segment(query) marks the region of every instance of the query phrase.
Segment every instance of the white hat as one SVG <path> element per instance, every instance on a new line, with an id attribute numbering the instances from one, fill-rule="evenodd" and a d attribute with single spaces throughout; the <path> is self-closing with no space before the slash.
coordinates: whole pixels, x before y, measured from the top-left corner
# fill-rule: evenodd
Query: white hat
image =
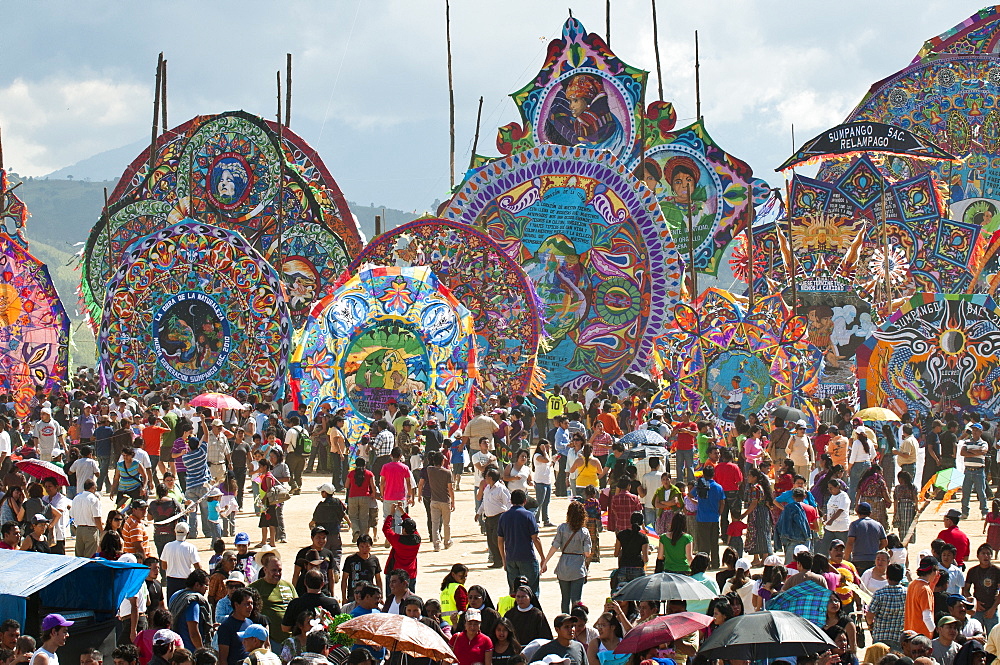
<path id="1" fill-rule="evenodd" d="M 186 537 L 189 532 L 189 527 L 186 521 L 181 520 L 177 522 L 174 528 L 175 536 L 182 536 Z"/>
<path id="2" fill-rule="evenodd" d="M 228 585 L 229 582 L 236 582 L 246 586 L 246 578 L 243 572 L 236 570 L 231 572 L 225 581 Z"/>
<path id="3" fill-rule="evenodd" d="M 568 657 L 562 656 L 555 654 L 548 654 L 540 660 L 534 662 L 539 663 L 543 663 L 546 665 L 555 665 L 559 663 L 567 663 L 571 661 Z"/>
<path id="4" fill-rule="evenodd" d="M 276 548 L 269 545 L 266 545 L 255 553 L 255 561 L 257 565 L 262 567 L 264 556 L 268 554 L 272 554 L 280 560 L 281 556 L 280 552 Z"/>
<path id="5" fill-rule="evenodd" d="M 219 497 L 223 495 L 222 491 L 217 487 L 213 487 L 205 494 L 206 498 Z"/>
<path id="6" fill-rule="evenodd" d="M 324 483 L 317 487 L 317 491 L 322 492 L 329 494 L 335 494 L 336 491 L 332 484 L 328 483 Z"/>
<path id="7" fill-rule="evenodd" d="M 213 427 L 216 426 L 222 426 L 224 425 L 223 421 L 219 419 L 214 419 L 211 424 Z"/>
<path id="8" fill-rule="evenodd" d="M 782 561 L 780 557 L 775 554 L 771 554 L 766 557 L 763 562 L 763 566 L 773 566 L 782 565 Z"/>
<path id="9" fill-rule="evenodd" d="M 743 558 L 736 560 L 735 569 L 739 570 L 741 569 L 746 571 L 750 571 L 750 562 Z"/>
<path id="10" fill-rule="evenodd" d="M 132 563 L 134 564 L 138 562 L 134 554 L 129 553 L 121 554 L 117 560 L 117 562 Z"/>
<path id="11" fill-rule="evenodd" d="M 53 404 L 49 401 L 47 400 L 42 403 L 42 407 L 45 408 L 50 408 L 52 405 Z"/>
<path id="12" fill-rule="evenodd" d="M 50 416 L 52 412 L 51 408 L 47 407 L 43 407 L 40 412 L 44 414 L 50 414 Z"/>
<path id="13" fill-rule="evenodd" d="M 474 608 L 466 609 L 465 616 L 465 621 L 480 621 L 481 623 L 482 618 L 480 610 Z"/>
<path id="14" fill-rule="evenodd" d="M 805 544 L 801 544 L 796 546 L 793 550 L 793 556 L 797 556 L 799 553 L 812 551 Z"/>

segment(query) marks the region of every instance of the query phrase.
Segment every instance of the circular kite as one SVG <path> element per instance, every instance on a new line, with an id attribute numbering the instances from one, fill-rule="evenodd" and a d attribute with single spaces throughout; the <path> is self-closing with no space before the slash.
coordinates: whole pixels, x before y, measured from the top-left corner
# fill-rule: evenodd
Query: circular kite
<path id="1" fill-rule="evenodd" d="M 1000 413 L 1000 307 L 986 294 L 964 295 L 921 294 L 915 296 L 873 333 L 858 351 L 859 393 L 862 408 L 874 406 L 886 407 L 898 412 L 921 413 L 972 410 L 991 418 Z"/>
<path id="2" fill-rule="evenodd" d="M 445 217 L 483 228 L 529 276 L 540 299 L 548 349 L 539 359 L 549 385 L 580 387 L 596 380 L 611 386 L 629 371 L 647 371 L 653 338 L 662 333 L 679 299 L 683 265 L 653 194 L 639 184 L 609 152 L 545 144 L 487 164 L 469 177 L 445 208 Z"/>
<path id="3" fill-rule="evenodd" d="M 467 224 L 440 219 L 422 219 L 404 225 L 375 238 L 352 263 L 348 270 L 352 273 L 362 266 L 377 265 L 405 267 L 429 266 L 434 274 L 473 315 L 477 338 L 476 343 L 482 390 L 488 394 L 518 395 L 533 392 L 538 346 L 542 331 L 542 325 L 532 283 L 520 266 L 512 259 L 485 233 Z"/>
<path id="4" fill-rule="evenodd" d="M 0 391 L 10 395 L 18 417 L 27 417 L 37 388 L 42 388 L 48 392 L 64 384 L 68 377 L 68 357 L 69 319 L 51 280 L 48 269 L 17 242 L 5 233 L 0 235 Z"/>
<path id="5" fill-rule="evenodd" d="M 277 273 L 243 237 L 231 231 L 189 220 L 158 231 L 129 247 L 109 285 L 98 340 L 102 373 L 113 390 L 144 391 L 158 387 L 216 390 L 237 394 L 278 394 L 283 385 L 290 345 L 290 320 Z"/>
<path id="6" fill-rule="evenodd" d="M 320 292 L 332 285 L 362 245 L 362 238 L 342 194 L 319 157 L 302 139 L 286 128 L 241 111 L 197 117 L 159 137 L 151 170 L 147 150 L 134 161 L 120 180 L 99 223 L 92 230 L 83 255 L 83 299 L 93 321 L 99 321 L 106 286 L 125 249 L 142 237 L 188 218 L 242 234 L 278 271 L 286 287 L 293 323 L 300 325 Z"/>
<path id="7" fill-rule="evenodd" d="M 432 414 L 443 415 L 450 422 L 460 422 L 469 404 L 478 375 L 474 327 L 471 313 L 442 285 L 428 267 L 405 268 L 381 267 L 361 270 L 313 306 L 304 330 L 293 351 L 293 391 L 313 416 L 324 403 L 335 410 L 346 407 L 348 414 L 370 423 L 376 410 L 384 410 L 390 400 L 410 407 L 412 412 L 426 418 Z"/>

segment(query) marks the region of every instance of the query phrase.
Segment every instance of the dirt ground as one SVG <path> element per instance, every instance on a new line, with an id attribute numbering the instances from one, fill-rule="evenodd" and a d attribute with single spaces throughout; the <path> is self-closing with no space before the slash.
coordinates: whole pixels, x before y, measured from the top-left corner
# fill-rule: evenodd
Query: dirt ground
<path id="1" fill-rule="evenodd" d="M 479 584 L 485 587 L 495 600 L 506 593 L 506 575 L 503 570 L 487 569 L 487 544 L 474 519 L 474 505 L 471 474 L 463 477 L 452 519 L 452 536 L 454 543 L 450 549 L 434 552 L 432 544 L 425 534 L 426 520 L 423 505 L 418 503 L 411 514 L 425 538 L 419 557 L 419 571 L 415 592 L 423 598 L 438 598 L 442 579 L 454 563 L 462 562 L 471 568 L 467 584 Z M 285 566 L 284 577 L 290 581 L 292 573 L 291 563 L 297 550 L 310 544 L 308 524 L 314 507 L 321 497 L 315 488 L 330 479 L 318 474 L 306 475 L 302 494 L 295 496 L 285 505 L 284 512 L 288 543 L 278 544 Z M 583 601 L 591 610 L 592 615 L 601 608 L 610 591 L 609 576 L 617 564 L 613 555 L 614 535 L 604 531 L 600 536 L 602 561 L 591 564 L 589 577 L 583 591 Z M 937 510 L 937 502 L 930 505 L 920 518 L 915 541 L 909 547 L 909 565 L 911 570 L 916 567 L 919 551 L 927 549 L 942 527 L 943 514 L 951 507 L 960 507 L 959 502 L 954 501 Z M 558 552 L 549 565 L 549 571 L 541 576 L 541 601 L 550 621 L 559 611 L 560 592 L 553 571 L 558 558 Z M 970 537 L 973 551 L 985 539 L 979 511 L 974 508 L 972 518 L 959 525 Z M 250 512 L 240 514 L 237 519 L 237 530 L 250 534 L 252 546 L 260 541 L 260 530 L 249 503 Z M 564 521 L 569 499 L 553 497 L 549 513 L 554 524 Z M 202 537 L 193 541 L 203 554 L 202 559 L 206 565 L 211 553 L 211 544 L 207 538 Z M 556 533 L 553 528 L 542 528 L 540 536 L 546 554 Z M 373 551 L 384 565 L 388 550 L 381 535 Z M 347 543 L 351 536 L 345 532 L 345 557 L 356 550 Z M 655 546 L 647 570 L 652 573 L 655 554 Z M 112 509 L 111 502 L 105 496 L 103 500 L 106 510 Z M 226 544 L 232 548 L 231 537 Z"/>

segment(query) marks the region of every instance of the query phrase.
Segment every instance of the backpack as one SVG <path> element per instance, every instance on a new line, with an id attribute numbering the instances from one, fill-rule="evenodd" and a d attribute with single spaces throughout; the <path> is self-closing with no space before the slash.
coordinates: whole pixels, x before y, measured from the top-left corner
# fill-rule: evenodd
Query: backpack
<path id="1" fill-rule="evenodd" d="M 310 436 L 304 428 L 300 426 L 295 427 L 297 431 L 296 448 L 296 452 L 303 455 L 311 454 L 312 448 L 312 440 Z"/>

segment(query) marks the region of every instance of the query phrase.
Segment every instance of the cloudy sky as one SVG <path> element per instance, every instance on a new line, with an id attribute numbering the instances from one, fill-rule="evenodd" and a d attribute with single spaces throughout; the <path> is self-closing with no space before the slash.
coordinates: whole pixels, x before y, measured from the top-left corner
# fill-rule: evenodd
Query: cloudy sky
<path id="1" fill-rule="evenodd" d="M 194 115 L 240 109 L 271 117 L 275 111 L 275 71 L 284 66 L 284 53 L 294 53 L 292 128 L 317 149 L 349 199 L 421 212 L 448 190 L 448 113 L 443 0 L 206 1 L 138 2 L 26 2 L 4 2 L 0 44 L 0 121 L 6 165 L 22 175 L 44 175 L 102 152 L 148 140 L 156 53 L 163 51 L 169 62 L 169 125 L 176 125 Z M 959 23 L 984 5 L 966 0 L 844 0 L 835 3 L 810 0 L 658 0 L 659 36 L 666 99 L 675 103 L 681 126 L 695 117 L 693 32 L 700 32 L 702 104 L 708 129 L 720 145 L 751 164 L 755 172 L 777 184 L 773 168 L 791 152 L 790 126 L 794 123 L 799 142 L 840 121 L 854 107 L 871 84 L 906 66 L 925 40 Z M 494 154 L 495 127 L 520 118 L 508 96 L 539 70 L 547 43 L 559 35 L 569 7 L 590 31 L 605 33 L 605 0 L 452 0 L 452 33 L 457 113 L 457 165 L 468 164 L 479 95 L 485 97 L 480 152 Z M 612 0 L 612 49 L 626 62 L 651 71 L 647 100 L 657 97 L 649 0 Z M 93 177 L 116 177 L 131 159 L 134 148 L 114 154 Z"/>

